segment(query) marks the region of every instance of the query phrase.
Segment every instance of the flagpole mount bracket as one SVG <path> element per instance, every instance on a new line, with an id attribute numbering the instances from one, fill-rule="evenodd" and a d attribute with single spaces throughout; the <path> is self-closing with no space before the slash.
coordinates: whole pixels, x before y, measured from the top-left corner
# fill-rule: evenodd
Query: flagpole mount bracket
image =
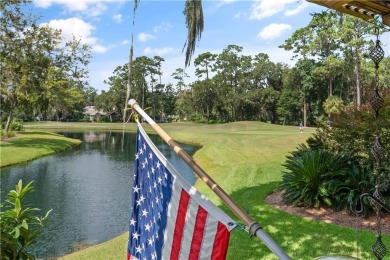
<path id="1" fill-rule="evenodd" d="M 262 229 L 263 228 L 259 225 L 260 224 L 256 222 L 253 222 L 249 225 L 249 229 L 250 237 L 256 236 L 257 231 Z"/>

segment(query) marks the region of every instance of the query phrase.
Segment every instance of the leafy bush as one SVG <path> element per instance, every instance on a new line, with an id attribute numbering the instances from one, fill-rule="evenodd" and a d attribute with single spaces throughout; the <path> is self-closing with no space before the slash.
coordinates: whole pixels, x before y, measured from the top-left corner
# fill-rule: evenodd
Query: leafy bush
<path id="1" fill-rule="evenodd" d="M 51 210 L 46 213 L 44 217 L 37 217 L 35 213 L 40 209 L 25 207 L 23 201 L 28 193 L 33 191 L 32 182 L 28 183 L 24 188 L 20 179 L 14 190 L 9 192 L 5 201 L 1 206 L 0 218 L 1 230 L 1 253 L 2 259 L 34 259 L 34 257 L 27 251 L 28 247 L 36 243 L 38 237 L 42 231 L 43 223 L 47 218 L 51 211 Z"/>
<path id="2" fill-rule="evenodd" d="M 16 122 L 12 122 L 10 126 L 10 130 L 13 131 L 21 131 L 25 128 L 24 127 L 21 123 Z"/>
<path id="3" fill-rule="evenodd" d="M 375 120 L 374 112 L 370 106 L 364 105 L 358 108 L 351 106 L 338 110 L 338 113 L 333 113 L 331 124 L 325 121 L 321 123 L 315 134 L 307 140 L 307 144 L 301 144 L 296 151 L 292 152 L 285 164 L 287 171 L 284 176 L 281 186 L 286 192 L 283 199 L 287 203 L 297 205 L 314 206 L 323 204 L 328 205 L 337 210 L 349 207 L 355 208 L 360 205 L 360 195 L 367 192 L 372 193 L 378 179 L 380 184 L 379 188 L 385 200 L 390 201 L 390 109 L 390 96 L 385 99 L 384 109 L 380 111 L 379 121 Z M 371 151 L 377 130 L 380 136 L 384 155 L 379 173 L 374 170 L 374 161 Z M 318 168 L 327 161 L 320 162 L 317 157 L 323 156 L 316 153 L 323 153 L 334 154 L 342 158 L 339 164 L 332 165 L 333 173 L 326 173 Z M 371 208 L 369 201 L 363 201 L 366 210 Z M 314 167 L 313 163 L 320 163 Z"/>
<path id="4" fill-rule="evenodd" d="M 347 165 L 343 157 L 339 155 L 334 155 L 326 151 L 320 150 L 307 150 L 293 156 L 288 157 L 288 159 L 285 163 L 286 170 L 279 188 L 284 189 L 283 197 L 283 201 L 288 204 L 318 207 L 322 205 L 333 206 L 338 203 L 334 198 L 333 193 L 338 191 L 332 187 L 330 180 L 340 179 L 347 173 Z"/>

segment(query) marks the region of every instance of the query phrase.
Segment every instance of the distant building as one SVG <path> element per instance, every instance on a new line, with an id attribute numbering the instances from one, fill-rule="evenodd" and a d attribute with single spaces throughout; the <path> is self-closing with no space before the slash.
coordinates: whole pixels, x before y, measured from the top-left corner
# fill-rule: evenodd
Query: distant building
<path id="1" fill-rule="evenodd" d="M 84 112 L 83 113 L 87 116 L 89 116 L 91 121 L 94 122 L 98 122 L 101 115 L 107 115 L 107 113 L 102 110 L 98 110 L 94 107 L 96 106 L 88 106 L 84 108 Z"/>

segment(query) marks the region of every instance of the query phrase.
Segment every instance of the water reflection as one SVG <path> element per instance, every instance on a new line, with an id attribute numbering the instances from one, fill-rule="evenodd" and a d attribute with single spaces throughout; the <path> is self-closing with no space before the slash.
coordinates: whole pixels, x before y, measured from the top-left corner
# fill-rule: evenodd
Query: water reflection
<path id="1" fill-rule="evenodd" d="M 48 210 L 53 209 L 46 227 L 37 244 L 32 250 L 38 258 L 54 257 L 68 253 L 78 246 L 86 244 L 96 244 L 112 238 L 126 231 L 129 216 L 132 179 L 134 166 L 135 134 L 110 131 L 104 132 L 87 131 L 87 132 L 66 132 L 60 133 L 69 137 L 79 139 L 84 141 L 80 146 L 56 155 L 42 158 L 28 163 L 1 169 L 1 190 L 7 192 L 14 188 L 19 179 L 22 179 L 24 184 L 34 180 L 35 191 L 28 199 L 28 203 L 42 210 L 42 214 Z M 180 158 L 157 136 L 150 136 L 153 141 L 177 169 L 184 174 L 187 180 L 194 184 L 195 178 L 193 174 Z M 195 153 L 196 147 L 188 145 L 181 145 L 189 154 Z"/>

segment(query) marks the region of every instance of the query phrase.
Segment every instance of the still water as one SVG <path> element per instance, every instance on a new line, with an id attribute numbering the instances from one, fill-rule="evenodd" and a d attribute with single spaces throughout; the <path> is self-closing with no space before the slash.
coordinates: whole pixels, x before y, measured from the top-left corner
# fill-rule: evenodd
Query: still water
<path id="1" fill-rule="evenodd" d="M 67 151 L 51 156 L 46 157 L 24 164 L 1 169 L 1 182 L 2 200 L 8 191 L 14 188 L 20 178 L 24 185 L 33 180 L 35 191 L 28 198 L 27 203 L 41 209 L 42 215 L 48 210 L 53 209 L 40 240 L 31 250 L 39 258 L 45 258 L 54 257 L 66 254 L 84 246 L 101 243 L 127 231 L 129 218 L 132 178 L 134 170 L 135 144 L 135 134 L 109 131 L 101 132 L 90 131 L 86 132 L 60 132 L 65 136 L 82 140 L 82 144 Z M 195 176 L 186 164 L 157 136 L 150 136 L 152 140 L 164 155 L 184 176 L 191 183 L 195 183 Z M 196 151 L 197 147 L 181 144 L 182 148 L 191 155 Z"/>

